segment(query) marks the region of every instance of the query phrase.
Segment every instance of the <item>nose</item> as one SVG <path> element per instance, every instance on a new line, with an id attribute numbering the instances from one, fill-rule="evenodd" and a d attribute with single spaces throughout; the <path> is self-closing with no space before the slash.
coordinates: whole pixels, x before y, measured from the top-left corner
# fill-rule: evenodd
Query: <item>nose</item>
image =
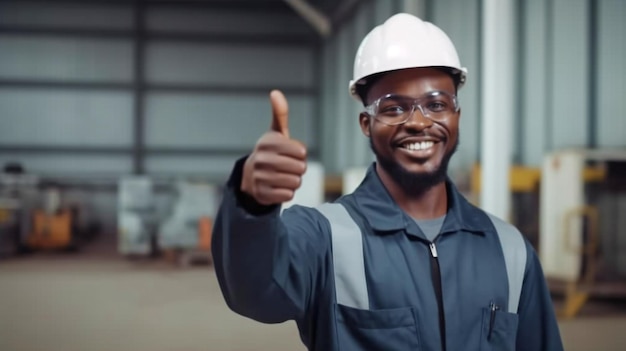
<path id="1" fill-rule="evenodd" d="M 407 127 L 411 127 L 419 129 L 424 129 L 429 127 L 433 125 L 433 121 L 427 117 L 423 109 L 419 104 L 415 104 L 405 124 Z"/>

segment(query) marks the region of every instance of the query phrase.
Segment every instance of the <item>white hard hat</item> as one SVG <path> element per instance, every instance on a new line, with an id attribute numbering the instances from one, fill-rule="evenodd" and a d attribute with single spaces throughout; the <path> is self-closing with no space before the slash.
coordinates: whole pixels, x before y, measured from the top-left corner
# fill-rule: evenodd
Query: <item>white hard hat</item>
<path id="1" fill-rule="evenodd" d="M 426 67 L 440 67 L 450 69 L 452 74 L 458 75 L 460 88 L 466 80 L 467 69 L 461 66 L 457 52 L 450 38 L 437 26 L 406 13 L 400 13 L 389 18 L 385 23 L 374 28 L 362 41 L 357 51 L 354 63 L 354 73 L 353 78 L 350 82 L 350 94 L 360 101 L 356 86 L 367 84 L 367 77 L 376 74 L 400 69 Z"/>

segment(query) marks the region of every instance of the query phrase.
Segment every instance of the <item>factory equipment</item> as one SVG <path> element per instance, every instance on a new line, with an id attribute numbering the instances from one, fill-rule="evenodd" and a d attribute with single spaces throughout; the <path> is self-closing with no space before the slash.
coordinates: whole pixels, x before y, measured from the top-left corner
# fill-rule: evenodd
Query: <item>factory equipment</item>
<path id="1" fill-rule="evenodd" d="M 31 216 L 34 209 L 37 204 L 39 178 L 30 174 L 26 174 L 20 164 L 7 164 L 0 175 L 0 257 L 13 255 L 22 251 L 26 248 L 26 240 L 32 228 Z"/>
<path id="2" fill-rule="evenodd" d="M 211 262 L 210 247 L 212 224 L 217 211 L 218 191 L 217 187 L 211 184 L 202 182 L 179 181 L 176 185 L 176 198 L 170 215 L 160 224 L 157 235 L 158 248 L 162 250 L 170 260 L 176 260 L 182 265 L 187 265 L 194 261 L 201 260 Z"/>
<path id="3" fill-rule="evenodd" d="M 156 225 L 152 180 L 144 176 L 126 176 L 119 179 L 118 190 L 118 251 L 124 255 L 147 255 L 152 253 L 154 248 L 153 242 L 154 236 L 154 229 Z"/>
<path id="4" fill-rule="evenodd" d="M 0 257 L 9 256 L 18 252 L 19 250 L 21 240 L 22 214 L 22 203 L 17 199 L 8 197 L 0 198 Z"/>
<path id="5" fill-rule="evenodd" d="M 561 314 L 566 317 L 574 317 L 590 296 L 607 297 L 626 297 L 626 150 L 562 150 L 547 155 L 543 161 L 540 201 L 540 229 L 539 252 L 544 271 L 553 291 L 559 291 L 565 293 L 565 305 Z"/>
<path id="6" fill-rule="evenodd" d="M 26 246 L 32 249 L 77 249 L 77 244 L 74 230 L 76 227 L 75 222 L 77 219 L 77 211 L 62 203 L 62 197 L 60 188 L 52 184 L 47 184 L 40 194 L 40 205 L 33 211 L 32 218 L 32 229 L 28 234 L 26 241 Z"/>

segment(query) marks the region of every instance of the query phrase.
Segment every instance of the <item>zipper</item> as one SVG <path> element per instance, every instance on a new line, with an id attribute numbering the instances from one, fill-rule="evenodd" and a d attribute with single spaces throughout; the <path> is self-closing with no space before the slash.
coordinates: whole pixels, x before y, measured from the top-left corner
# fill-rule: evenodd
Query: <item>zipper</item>
<path id="1" fill-rule="evenodd" d="M 446 340 L 445 319 L 443 302 L 442 289 L 441 275 L 440 266 L 438 258 L 438 254 L 436 246 L 434 242 L 430 242 L 429 246 L 431 254 L 430 260 L 431 262 L 431 276 L 434 289 L 437 300 L 439 316 L 439 325 L 441 341 L 442 351 L 446 351 Z"/>

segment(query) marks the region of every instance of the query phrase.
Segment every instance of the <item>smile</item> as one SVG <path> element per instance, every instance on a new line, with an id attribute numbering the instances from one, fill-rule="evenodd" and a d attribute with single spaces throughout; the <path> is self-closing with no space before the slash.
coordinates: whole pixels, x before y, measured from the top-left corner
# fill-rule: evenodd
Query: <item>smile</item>
<path id="1" fill-rule="evenodd" d="M 410 151 L 415 151 L 426 150 L 430 149 L 434 146 L 434 142 L 432 141 L 421 141 L 423 142 L 408 143 L 402 144 L 401 147 Z"/>

